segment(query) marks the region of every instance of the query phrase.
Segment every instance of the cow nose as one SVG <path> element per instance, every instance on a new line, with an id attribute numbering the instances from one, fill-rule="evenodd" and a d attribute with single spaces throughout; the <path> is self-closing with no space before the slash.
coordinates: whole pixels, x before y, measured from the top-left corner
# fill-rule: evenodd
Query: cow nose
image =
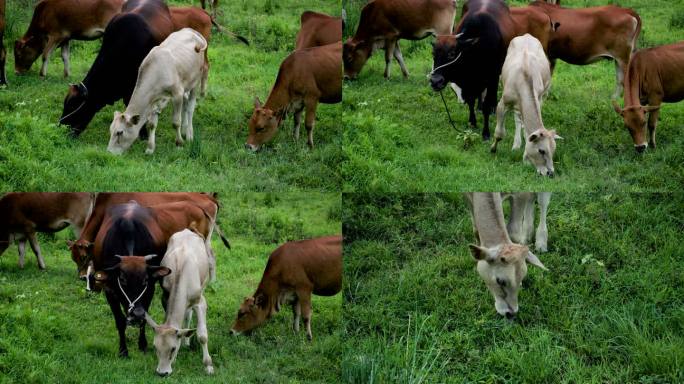
<path id="1" fill-rule="evenodd" d="M 635 149 L 637 152 L 638 153 L 643 153 L 647 147 L 647 144 L 641 144 L 639 145 L 635 145 Z"/>
<path id="2" fill-rule="evenodd" d="M 506 312 L 505 315 L 506 319 L 510 320 L 514 320 L 516 315 L 515 313 L 508 311 L 510 312 Z"/>
<path id="3" fill-rule="evenodd" d="M 132 313 L 133 317 L 137 318 L 138 319 L 143 318 L 145 313 L 144 309 L 141 307 L 137 307 L 133 309 Z"/>
<path id="4" fill-rule="evenodd" d="M 351 78 L 349 75 L 345 74 L 344 73 L 343 79 L 346 80 L 350 80 Z"/>
<path id="5" fill-rule="evenodd" d="M 553 178 L 554 176 L 554 172 L 553 170 L 549 170 L 547 173 L 547 175 L 549 178 Z"/>
<path id="6" fill-rule="evenodd" d="M 438 91 L 442 90 L 445 86 L 445 81 L 443 76 L 439 75 L 433 75 L 430 80 L 431 86 L 433 90 Z"/>
<path id="7" fill-rule="evenodd" d="M 239 334 L 239 332 L 233 329 L 230 330 L 232 335 L 234 336 L 238 336 Z"/>
<path id="8" fill-rule="evenodd" d="M 247 143 L 245 145 L 245 149 L 250 150 L 248 151 L 256 152 L 259 148 L 259 146 Z"/>
<path id="9" fill-rule="evenodd" d="M 156 371 L 156 372 L 159 376 L 164 377 L 168 376 L 171 373 L 169 372 L 164 372 Z"/>

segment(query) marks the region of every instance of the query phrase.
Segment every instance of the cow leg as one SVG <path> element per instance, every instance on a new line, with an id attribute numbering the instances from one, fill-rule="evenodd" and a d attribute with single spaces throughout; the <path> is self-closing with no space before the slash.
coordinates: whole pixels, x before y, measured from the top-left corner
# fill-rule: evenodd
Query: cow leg
<path id="1" fill-rule="evenodd" d="M 301 117 L 303 110 L 303 108 L 294 112 L 294 126 L 293 135 L 296 142 L 297 140 L 298 142 L 301 123 Z"/>
<path id="2" fill-rule="evenodd" d="M 521 244 L 528 244 L 531 238 L 534 231 L 534 206 L 535 197 L 533 195 L 525 199 L 524 207 L 523 224 L 523 231 L 522 233 L 523 237 L 521 240 Z"/>
<path id="3" fill-rule="evenodd" d="M 207 374 L 213 374 L 213 365 L 211 357 L 208 351 L 208 334 L 206 320 L 206 314 L 207 306 L 206 301 L 203 295 L 201 295 L 199 303 L 195 306 L 195 310 L 197 315 L 197 334 L 198 340 L 201 346 L 203 355 L 203 363 L 205 367 Z"/>
<path id="4" fill-rule="evenodd" d="M 188 308 L 185 312 L 184 321 L 184 328 L 188 329 L 191 328 L 192 320 L 192 315 L 193 311 L 192 308 Z M 190 345 L 190 337 L 184 336 L 183 339 L 183 344 L 187 347 L 191 346 Z M 198 323 L 199 321 L 199 316 L 198 318 Z"/>
<path id="5" fill-rule="evenodd" d="M 70 52 L 70 42 L 71 41 L 67 40 L 61 45 L 61 55 L 64 66 L 64 76 L 65 78 L 70 76 L 70 64 L 69 60 Z"/>
<path id="6" fill-rule="evenodd" d="M 145 124 L 146 127 L 148 127 L 147 131 L 147 147 L 145 151 L 146 154 L 153 154 L 156 147 L 156 130 L 159 116 L 156 112 L 151 115 L 149 119 Z"/>
<path id="7" fill-rule="evenodd" d="M 495 80 L 486 90 L 486 95 L 482 106 L 482 110 L 484 118 L 484 124 L 482 134 L 483 140 L 488 141 L 490 138 L 489 121 L 491 112 L 493 108 L 497 102 L 497 93 L 496 91 L 498 86 L 499 76 L 497 76 Z"/>
<path id="8" fill-rule="evenodd" d="M 454 83 L 449 83 L 449 86 L 452 90 L 460 103 L 464 103 L 464 100 L 462 96 L 462 90 Z"/>
<path id="9" fill-rule="evenodd" d="M 47 72 L 47 68 L 50 57 L 53 51 L 58 45 L 58 39 L 54 37 L 49 37 L 46 45 L 43 51 L 43 58 L 42 56 L 43 61 L 40 72 L 40 77 L 45 77 Z"/>
<path id="10" fill-rule="evenodd" d="M 618 100 L 621 96 L 623 91 L 624 83 L 624 79 L 626 74 L 627 68 L 627 63 L 622 63 L 618 60 L 615 60 L 616 80 L 616 87 L 613 95 L 611 100 Z"/>
<path id="11" fill-rule="evenodd" d="M 300 328 L 301 308 L 301 303 L 295 295 L 295 300 L 292 304 L 293 318 L 293 332 L 298 333 Z"/>
<path id="12" fill-rule="evenodd" d="M 507 229 L 509 236 L 514 243 L 523 244 L 523 236 L 522 231 L 524 217 L 525 201 L 521 193 L 513 193 L 510 198 L 511 207 L 509 220 L 507 224 Z"/>
<path id="13" fill-rule="evenodd" d="M 535 240 L 535 247 L 537 251 L 542 252 L 546 252 L 547 250 L 548 233 L 546 220 L 548 207 L 550 202 L 551 194 L 550 192 L 539 192 L 537 195 L 537 200 L 539 205 L 540 215 L 539 223 L 536 231 Z"/>
<path id="14" fill-rule="evenodd" d="M 513 144 L 512 149 L 515 150 L 521 148 L 523 139 L 523 135 L 525 134 L 524 125 L 522 120 L 520 111 L 515 109 L 514 113 L 515 127 L 515 135 Z"/>
<path id="15" fill-rule="evenodd" d="M 397 40 L 395 44 L 396 45 L 393 54 L 399 65 L 403 75 L 406 79 L 407 77 L 408 79 L 409 73 L 405 65 L 404 60 L 402 54 L 400 50 L 399 41 Z"/>
<path id="16" fill-rule="evenodd" d="M 139 334 L 138 345 L 139 350 L 146 354 L 147 351 L 148 344 L 145 333 L 146 322 L 143 322 L 140 326 L 140 330 Z"/>
<path id="17" fill-rule="evenodd" d="M 198 88 L 194 88 L 190 93 L 186 107 L 184 104 L 185 109 L 186 117 L 185 115 L 186 121 L 185 134 L 186 140 L 192 141 L 194 138 L 193 117 L 195 108 L 196 108 L 197 94 Z"/>
<path id="18" fill-rule="evenodd" d="M 475 112 L 475 98 L 469 98 L 465 101 L 468 105 L 469 109 L 469 122 L 472 129 L 476 129 L 477 125 L 477 122 Z"/>
<path id="19" fill-rule="evenodd" d="M 384 73 L 384 77 L 389 80 L 390 76 L 391 58 L 392 58 L 395 48 L 397 39 L 386 39 L 385 44 L 385 59 L 386 65 Z"/>
<path id="20" fill-rule="evenodd" d="M 162 295 L 161 299 L 163 310 L 164 308 L 165 313 L 167 313 L 168 301 L 170 294 L 171 293 L 162 288 Z"/>
<path id="21" fill-rule="evenodd" d="M 116 325 L 119 337 L 119 357 L 128 357 L 128 352 L 126 342 L 126 337 L 125 333 L 126 325 L 126 319 L 121 309 L 120 304 L 114 295 L 106 289 L 105 292 L 107 300 L 115 320 Z"/>
<path id="22" fill-rule="evenodd" d="M 23 238 L 22 239 L 18 241 L 18 249 L 19 257 L 18 264 L 21 269 L 23 269 L 25 264 L 25 250 L 26 240 L 27 239 Z"/>
<path id="23" fill-rule="evenodd" d="M 183 104 L 183 99 L 184 99 L 182 90 L 175 90 L 172 100 L 173 106 L 173 116 L 172 118 L 173 126 L 176 131 L 176 143 L 177 147 L 182 147 L 184 142 L 181 133 L 181 124 Z"/>
<path id="24" fill-rule="evenodd" d="M 30 244 L 33 251 L 36 256 L 38 263 L 40 269 L 44 270 L 46 267 L 45 268 L 45 263 L 41 254 L 40 246 L 39 246 L 35 232 L 32 232 L 27 234 L 28 239 Z"/>
<path id="25" fill-rule="evenodd" d="M 305 100 L 306 115 L 305 118 L 305 127 L 307 131 L 308 140 L 307 141 L 309 148 L 313 149 L 314 145 L 313 138 L 313 133 L 315 122 L 316 110 L 318 101 L 315 97 L 311 99 Z"/>
<path id="26" fill-rule="evenodd" d="M 490 149 L 493 154 L 497 151 L 497 146 L 499 142 L 505 137 L 505 118 L 507 110 L 506 106 L 504 102 L 504 98 L 502 97 L 497 106 L 496 115 L 496 122 L 495 139 Z M 516 127 L 516 138 L 519 133 Z"/>
<path id="27" fill-rule="evenodd" d="M 5 64 L 6 64 L 6 49 L 5 49 L 3 37 L 4 37 L 4 31 L 0 32 L 0 85 L 5 85 L 7 84 Z"/>
<path id="28" fill-rule="evenodd" d="M 654 150 L 656 147 L 656 129 L 660 110 L 659 109 L 650 112 L 648 121 L 649 139 L 649 144 Z M 660 105 L 661 102 L 659 100 L 658 104 L 649 104 L 652 105 Z"/>
<path id="29" fill-rule="evenodd" d="M 297 291 L 298 300 L 306 329 L 307 337 L 310 342 L 312 340 L 311 323 L 312 310 L 311 305 L 311 290 L 303 291 Z"/>

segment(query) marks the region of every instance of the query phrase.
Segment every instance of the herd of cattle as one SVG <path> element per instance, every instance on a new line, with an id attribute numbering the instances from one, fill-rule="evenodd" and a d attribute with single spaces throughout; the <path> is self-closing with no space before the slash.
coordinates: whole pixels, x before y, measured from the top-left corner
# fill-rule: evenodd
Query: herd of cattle
<path id="1" fill-rule="evenodd" d="M 59 122 L 68 126 L 74 136 L 81 135 L 99 110 L 120 100 L 127 106 L 126 111 L 115 113 L 110 128 L 109 151 L 118 155 L 128 149 L 136 138 L 148 140 L 146 153 L 153 154 L 155 146 L 155 130 L 159 114 L 170 101 L 173 107 L 173 126 L 176 131 L 176 145 L 181 146 L 185 140 L 193 140 L 192 118 L 197 98 L 205 93 L 209 66 L 207 51 L 212 25 L 249 45 L 246 39 L 222 28 L 215 20 L 217 0 L 213 1 L 213 16 L 197 7 L 168 7 L 163 0 L 41 0 L 36 6 L 28 30 L 14 45 L 15 69 L 16 74 L 26 73 L 38 57 L 42 56 L 41 76 L 46 76 L 50 56 L 57 47 L 61 47 L 65 78 L 69 75 L 69 40 L 90 40 L 102 37 L 102 45 L 86 76 L 81 82 L 69 85 Z M 342 19 L 306 10 L 301 16 L 301 28 L 297 36 L 295 51 L 282 62 L 275 83 L 265 104 L 256 99 L 253 114 L 248 125 L 249 132 L 245 147 L 254 151 L 273 138 L 288 113 L 294 116 L 294 137 L 298 138 L 302 112 L 306 111 L 305 122 L 309 147 L 313 147 L 313 131 L 318 103 L 340 103 L 342 96 L 341 62 L 342 48 Z M 3 44 L 0 53 L 0 84 L 6 84 L 5 69 L 5 50 Z M 0 43 L 5 29 L 5 0 L 0 0 Z"/>
<path id="2" fill-rule="evenodd" d="M 389 77 L 392 56 L 396 59 L 404 75 L 409 76 L 399 46 L 399 39 L 417 40 L 436 35 L 433 51 L 433 68 L 429 75 L 431 87 L 440 92 L 450 84 L 469 107 L 469 123 L 476 127 L 475 103 L 479 100 L 484 119 L 483 140 L 490 139 L 489 116 L 495 109 L 500 76 L 503 80 L 504 93 L 496 108 L 497 126 L 492 152 L 496 151 L 496 143 L 503 138 L 505 111 L 515 110 L 516 134 L 513 149 L 520 147 L 519 132 L 524 128 L 526 144 L 524 158 L 534 164 L 540 174 L 550 176 L 554 175 L 553 158 L 558 134 L 546 129 L 541 118 L 541 102 L 550 85 L 551 76 L 557 59 L 576 65 L 590 64 L 602 59 L 613 59 L 616 67 L 616 87 L 612 99 L 615 111 L 623 117 L 638 152 L 643 152 L 648 146 L 655 147 L 655 134 L 659 108 L 663 102 L 676 102 L 684 99 L 684 78 L 681 74 L 684 63 L 684 42 L 636 51 L 636 46 L 642 26 L 640 16 L 633 10 L 612 5 L 575 9 L 560 7 L 560 0 L 534 1 L 525 7 L 509 7 L 503 0 L 468 0 L 463 4 L 461 20 L 454 27 L 457 5 L 456 0 L 374 0 L 363 7 L 355 34 L 344 43 L 343 52 L 345 78 L 355 78 L 375 49 L 385 48 L 385 77 Z M 624 107 L 620 108 L 616 101 L 624 90 Z M 647 125 L 645 113 L 649 113 Z"/>
<path id="3" fill-rule="evenodd" d="M 214 372 L 207 346 L 208 336 L 206 318 L 207 303 L 203 295 L 205 286 L 215 278 L 216 258 L 211 245 L 212 234 L 216 231 L 227 248 L 231 246 L 216 222 L 220 205 L 215 194 L 194 193 L 8 193 L 0 198 L 0 255 L 14 242 L 18 243 L 20 268 L 24 266 L 25 244 L 28 239 L 42 270 L 45 265 L 35 232 L 57 232 L 71 225 L 78 240 L 67 242 L 73 260 L 76 264 L 81 278 L 87 281 L 88 289 L 99 292 L 103 290 L 113 315 L 119 335 L 119 356 L 128 356 L 125 332 L 127 326 L 139 326 L 138 348 L 144 352 L 147 348 L 145 326 L 150 325 L 155 332 L 154 345 L 158 359 L 157 374 L 164 376 L 170 374 L 182 340 L 187 345 L 195 329 L 189 329 L 193 310 L 197 318 L 197 336 L 203 352 L 203 360 L 207 373 Z M 277 248 L 270 256 L 256 291 L 241 304 L 230 330 L 234 334 L 248 333 L 268 320 L 284 305 L 291 305 L 294 314 L 293 329 L 298 333 L 300 320 L 303 316 L 308 339 L 312 340 L 311 321 L 311 295 L 332 296 L 341 291 L 342 271 L 342 236 L 329 236 L 314 239 L 288 242 Z M 162 304 L 166 315 L 164 324 L 158 325 L 148 313 L 157 281 L 162 287 Z"/>

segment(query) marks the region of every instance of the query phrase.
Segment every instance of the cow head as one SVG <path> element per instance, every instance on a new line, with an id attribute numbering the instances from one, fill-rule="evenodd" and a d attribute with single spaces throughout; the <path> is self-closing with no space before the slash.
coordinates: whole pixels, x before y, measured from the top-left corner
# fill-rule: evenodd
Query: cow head
<path id="1" fill-rule="evenodd" d="M 544 266 L 536 256 L 530 252 L 527 246 L 511 243 L 489 248 L 469 244 L 472 255 L 477 262 L 477 271 L 488 287 L 495 300 L 495 309 L 501 315 L 512 320 L 518 311 L 518 292 L 527 273 L 527 261 L 531 264 L 546 270 Z"/>
<path id="2" fill-rule="evenodd" d="M 154 289 L 156 281 L 172 273 L 169 268 L 161 266 L 149 265 L 148 261 L 156 257 L 156 255 L 140 256 L 115 256 L 120 262 L 104 270 L 95 273 L 95 277 L 96 281 L 103 282 L 107 285 L 108 289 L 115 292 L 124 307 L 128 308 L 126 312 L 128 325 L 137 325 L 142 324 L 145 320 L 145 315 L 154 294 Z"/>
<path id="3" fill-rule="evenodd" d="M 156 373 L 161 376 L 169 376 L 172 372 L 172 365 L 175 360 L 181 345 L 181 338 L 186 337 L 191 337 L 194 333 L 196 329 L 179 329 L 166 324 L 159 325 L 152 319 L 150 315 L 146 313 L 145 317 L 147 324 L 151 326 L 155 332 L 154 343 L 156 353 L 158 360 L 158 364 L 156 369 Z"/>
<path id="4" fill-rule="evenodd" d="M 648 147 L 647 134 L 647 122 L 645 114 L 658 110 L 661 106 L 644 106 L 638 105 L 625 107 L 624 109 L 620 108 L 616 101 L 614 99 L 612 102 L 615 111 L 622 116 L 626 127 L 629 131 L 634 143 L 635 150 L 640 153 L 644 151 Z"/>
<path id="5" fill-rule="evenodd" d="M 15 73 L 19 75 L 23 74 L 30 70 L 31 66 L 42 52 L 46 42 L 46 40 L 42 38 L 34 36 L 27 38 L 22 38 L 15 41 L 14 49 L 15 63 Z"/>
<path id="6" fill-rule="evenodd" d="M 78 272 L 79 274 L 79 278 L 83 280 L 87 278 L 87 271 L 88 265 L 92 257 L 92 252 L 94 244 L 86 240 L 80 239 L 76 241 L 67 240 L 67 244 L 71 252 L 71 256 L 72 260 L 76 263 Z"/>
<path id="7" fill-rule="evenodd" d="M 138 137 L 140 131 L 144 123 L 139 114 L 132 115 L 115 111 L 113 120 L 110 126 L 110 140 L 107 148 L 110 153 L 120 155 L 128 149 Z"/>
<path id="8" fill-rule="evenodd" d="M 465 32 L 461 32 L 456 35 L 443 35 L 437 36 L 435 43 L 433 45 L 433 69 L 430 74 L 430 84 L 434 91 L 442 91 L 452 79 L 450 73 L 462 58 L 462 55 L 479 42 L 479 37 L 466 37 Z"/>
<path id="9" fill-rule="evenodd" d="M 540 128 L 529 135 L 526 140 L 524 159 L 528 161 L 534 165 L 540 175 L 552 177 L 554 176 L 554 169 L 553 158 L 556 147 L 555 139 L 563 139 L 553 130 L 547 130 L 544 128 Z"/>
<path id="10" fill-rule="evenodd" d="M 82 82 L 81 83 L 69 85 L 69 88 L 64 100 L 63 113 L 58 123 L 70 126 L 72 135 L 77 136 L 85 129 L 95 114 L 96 110 L 89 101 L 89 97 L 88 90 Z"/>
<path id="11" fill-rule="evenodd" d="M 248 124 L 248 128 L 249 132 L 245 148 L 252 151 L 258 151 L 263 144 L 270 141 L 276 134 L 283 117 L 281 112 L 274 111 L 264 107 L 257 96 L 254 101 L 254 110 Z"/>
<path id="12" fill-rule="evenodd" d="M 238 310 L 237 316 L 231 328 L 231 332 L 236 335 L 247 333 L 263 324 L 270 316 L 271 311 L 268 298 L 263 292 L 258 292 L 252 297 L 246 297 Z"/>
<path id="13" fill-rule="evenodd" d="M 343 53 L 344 75 L 345 79 L 355 79 L 371 55 L 372 53 L 372 44 L 368 44 L 364 41 L 357 41 L 350 37 L 343 45 Z"/>

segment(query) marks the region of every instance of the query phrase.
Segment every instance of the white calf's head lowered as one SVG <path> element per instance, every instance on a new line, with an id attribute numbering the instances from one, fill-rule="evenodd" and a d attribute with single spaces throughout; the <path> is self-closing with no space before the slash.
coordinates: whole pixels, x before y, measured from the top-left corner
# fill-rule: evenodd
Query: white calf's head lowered
<path id="1" fill-rule="evenodd" d="M 108 152 L 119 155 L 126 151 L 133 143 L 137 139 L 144 122 L 140 115 L 131 115 L 117 111 L 116 111 L 112 122 L 110 126 L 110 140 L 108 146 Z"/>
<path id="2" fill-rule="evenodd" d="M 526 139 L 526 143 L 524 156 L 524 160 L 528 161 L 534 165 L 540 175 L 552 177 L 554 176 L 554 167 L 553 158 L 556 147 L 555 139 L 563 139 L 553 130 L 547 130 L 544 128 L 540 128 L 530 134 Z"/>
<path id="3" fill-rule="evenodd" d="M 164 376 L 169 376 L 172 372 L 172 365 L 176 358 L 179 349 L 181 345 L 181 337 L 191 337 L 194 333 L 196 329 L 178 329 L 167 324 L 157 325 L 148 313 L 145 317 L 148 324 L 153 328 L 155 333 L 154 340 L 155 351 L 158 358 L 158 365 L 156 369 L 157 374 Z"/>
<path id="4" fill-rule="evenodd" d="M 495 308 L 499 314 L 508 318 L 513 318 L 518 311 L 518 292 L 527 273 L 527 261 L 531 264 L 546 270 L 545 266 L 541 262 L 526 246 L 513 243 L 508 243 L 489 248 L 471 244 L 469 245 L 471 252 L 477 263 L 477 270 L 495 299 Z"/>

